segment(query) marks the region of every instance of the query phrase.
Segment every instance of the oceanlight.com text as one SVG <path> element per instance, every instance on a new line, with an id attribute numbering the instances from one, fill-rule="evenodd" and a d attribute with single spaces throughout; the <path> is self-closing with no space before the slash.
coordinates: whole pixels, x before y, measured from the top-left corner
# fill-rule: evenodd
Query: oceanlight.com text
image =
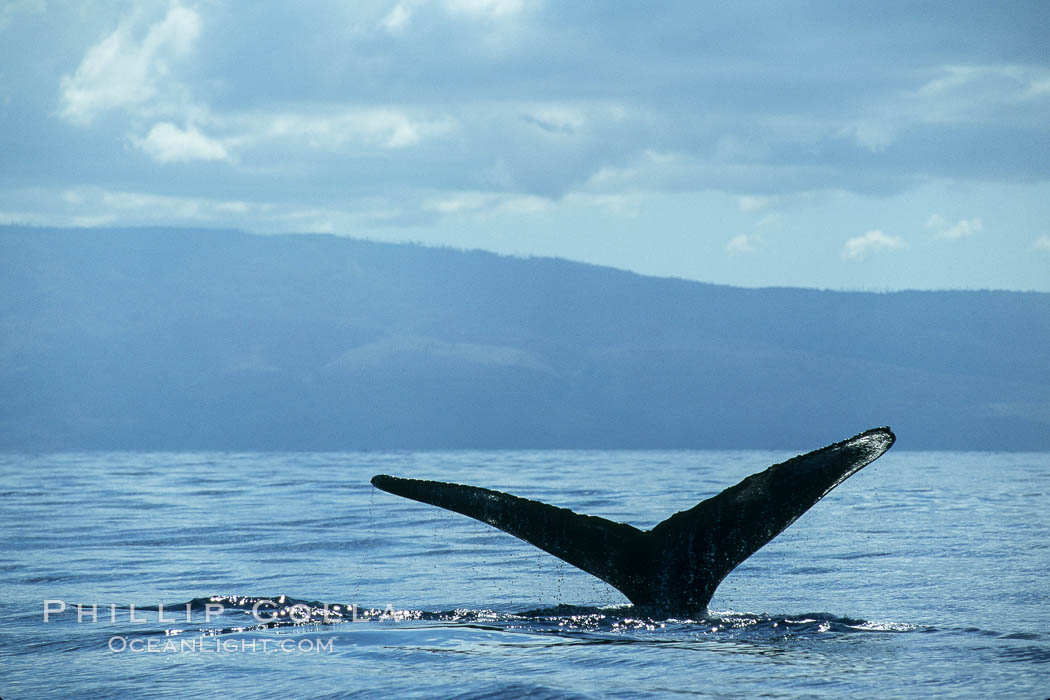
<path id="1" fill-rule="evenodd" d="M 113 636 L 108 641 L 109 651 L 116 653 L 289 653 L 333 653 L 335 646 L 335 638 L 319 639 L 308 638 L 275 640 L 271 639 L 222 639 L 215 637 L 200 637 L 177 640 L 152 638 L 148 639 Z"/>

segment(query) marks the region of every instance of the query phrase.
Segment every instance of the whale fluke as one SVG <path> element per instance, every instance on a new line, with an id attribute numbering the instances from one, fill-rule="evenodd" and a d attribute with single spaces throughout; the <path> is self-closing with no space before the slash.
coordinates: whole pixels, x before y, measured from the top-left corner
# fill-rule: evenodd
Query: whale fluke
<path id="1" fill-rule="evenodd" d="M 771 466 L 691 508 L 675 514 L 646 532 L 629 525 L 488 489 L 465 485 L 378 475 L 370 481 L 376 487 L 390 493 L 458 512 L 503 530 L 611 584 L 637 606 L 655 614 L 678 616 L 703 614 L 718 584 L 739 564 L 781 532 L 837 485 L 887 451 L 896 439 L 889 427 L 872 429 L 851 438 Z"/>

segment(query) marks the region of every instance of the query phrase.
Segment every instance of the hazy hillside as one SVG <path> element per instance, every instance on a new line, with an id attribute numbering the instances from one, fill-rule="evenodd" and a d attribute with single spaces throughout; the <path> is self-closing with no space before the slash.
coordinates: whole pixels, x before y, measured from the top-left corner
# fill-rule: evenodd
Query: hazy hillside
<path id="1" fill-rule="evenodd" d="M 793 289 L 742 289 L 663 279 L 557 260 L 504 258 L 490 254 L 378 244 L 325 236 L 263 237 L 225 231 L 0 229 L 0 447 L 7 449 L 90 448 L 261 448 L 315 449 L 417 447 L 812 447 L 875 425 L 891 424 L 906 448 L 1050 449 L 1050 294 L 998 292 L 840 293 Z"/>

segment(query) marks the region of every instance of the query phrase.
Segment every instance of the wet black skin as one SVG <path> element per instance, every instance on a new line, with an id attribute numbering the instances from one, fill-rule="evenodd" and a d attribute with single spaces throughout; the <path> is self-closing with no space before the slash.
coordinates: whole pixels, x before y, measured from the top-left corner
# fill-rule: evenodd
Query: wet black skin
<path id="1" fill-rule="evenodd" d="M 646 532 L 628 525 L 496 491 L 465 485 L 376 475 L 370 483 L 387 492 L 461 513 L 507 532 L 603 580 L 621 591 L 635 606 L 649 614 L 676 617 L 703 615 L 719 583 L 739 564 L 780 533 L 836 486 L 887 451 L 896 439 L 889 427 L 869 430 L 851 438 L 771 466 L 691 508 L 675 514 Z"/>

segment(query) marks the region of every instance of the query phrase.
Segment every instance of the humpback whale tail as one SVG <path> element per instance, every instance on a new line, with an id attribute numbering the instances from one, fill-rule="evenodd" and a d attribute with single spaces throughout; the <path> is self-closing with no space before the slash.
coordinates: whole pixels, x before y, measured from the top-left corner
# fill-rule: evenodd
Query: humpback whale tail
<path id="1" fill-rule="evenodd" d="M 653 613 L 680 616 L 704 613 L 717 586 L 735 567 L 781 532 L 836 486 L 887 451 L 896 439 L 891 430 L 884 426 L 772 466 L 685 511 L 678 512 L 646 532 L 628 525 L 484 488 L 448 483 L 376 475 L 370 482 L 381 490 L 464 514 L 509 533 L 605 581 L 622 592 L 633 604 Z"/>

